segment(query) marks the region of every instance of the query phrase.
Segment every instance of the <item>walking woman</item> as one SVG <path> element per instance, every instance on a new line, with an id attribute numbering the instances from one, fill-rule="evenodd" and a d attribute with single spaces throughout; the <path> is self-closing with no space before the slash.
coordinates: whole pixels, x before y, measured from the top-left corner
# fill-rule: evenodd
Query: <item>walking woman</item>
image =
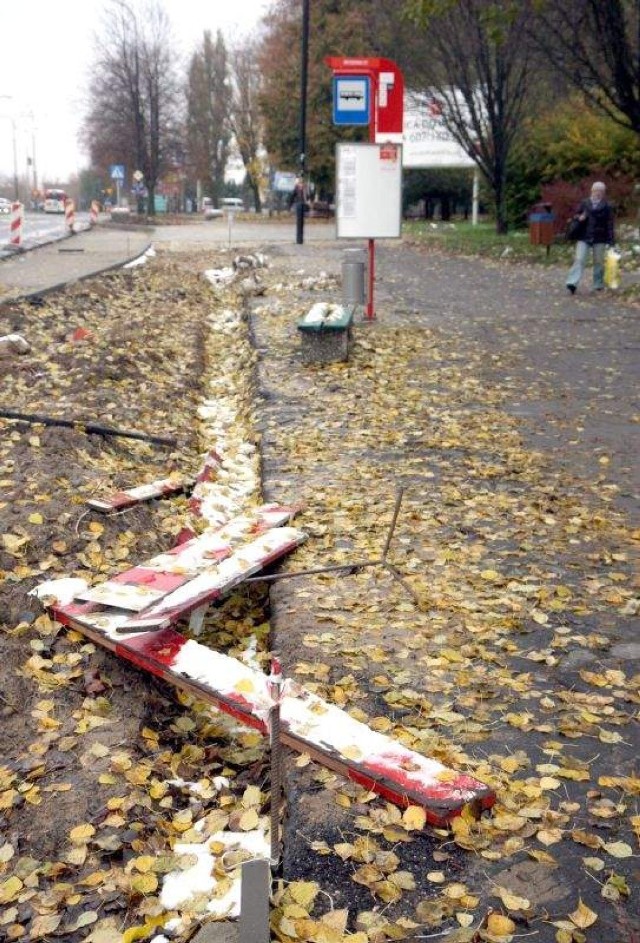
<path id="1" fill-rule="evenodd" d="M 596 182 L 592 185 L 590 198 L 583 200 L 573 218 L 582 224 L 576 246 L 574 262 L 567 276 L 566 287 L 571 294 L 575 293 L 578 284 L 583 274 L 589 249 L 593 251 L 593 287 L 597 291 L 604 289 L 604 262 L 606 249 L 615 243 L 613 210 L 606 198 L 606 185 L 601 182 Z"/>

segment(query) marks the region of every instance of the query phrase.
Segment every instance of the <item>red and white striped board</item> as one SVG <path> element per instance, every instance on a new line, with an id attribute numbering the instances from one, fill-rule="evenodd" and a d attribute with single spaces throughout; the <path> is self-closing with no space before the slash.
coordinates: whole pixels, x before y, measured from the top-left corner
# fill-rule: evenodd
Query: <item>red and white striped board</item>
<path id="1" fill-rule="evenodd" d="M 495 795 L 487 785 L 471 776 L 453 771 L 437 761 L 416 753 L 384 735 L 373 731 L 346 713 L 292 682 L 286 682 L 281 702 L 281 742 L 298 752 L 309 754 L 314 760 L 403 808 L 413 804 L 422 807 L 430 824 L 442 826 L 468 807 L 477 815 L 494 805 Z M 124 659 L 177 687 L 186 690 L 261 733 L 267 734 L 269 713 L 273 703 L 269 694 L 267 676 L 231 657 L 214 651 L 170 628 L 134 635 L 123 635 L 122 616 L 103 616 L 100 622 L 90 618 L 92 605 L 72 605 L 52 606 L 52 615 L 60 622 L 80 632 Z"/>
<path id="2" fill-rule="evenodd" d="M 253 513 L 236 517 L 218 530 L 208 530 L 203 535 L 189 539 L 178 546 L 93 587 L 78 589 L 72 599 L 91 604 L 90 608 L 82 607 L 82 618 L 88 625 L 99 626 L 116 620 L 122 631 L 169 626 L 195 610 L 219 599 L 244 580 L 292 551 L 304 541 L 306 535 L 300 530 L 285 526 L 296 513 L 297 507 L 268 504 L 260 507 Z"/>
<path id="3" fill-rule="evenodd" d="M 20 247 L 22 242 L 23 220 L 23 216 L 24 208 L 22 203 L 16 201 L 11 203 L 10 237 L 10 244 L 16 246 Z"/>
<path id="4" fill-rule="evenodd" d="M 95 498 L 88 499 L 85 503 L 93 509 L 105 513 L 122 510 L 153 499 L 169 497 L 188 490 L 194 485 L 194 479 L 169 477 L 131 488 L 119 491 L 103 499 Z"/>
<path id="5" fill-rule="evenodd" d="M 70 198 L 65 201 L 65 226 L 70 232 L 74 233 L 75 217 L 75 202 Z"/>

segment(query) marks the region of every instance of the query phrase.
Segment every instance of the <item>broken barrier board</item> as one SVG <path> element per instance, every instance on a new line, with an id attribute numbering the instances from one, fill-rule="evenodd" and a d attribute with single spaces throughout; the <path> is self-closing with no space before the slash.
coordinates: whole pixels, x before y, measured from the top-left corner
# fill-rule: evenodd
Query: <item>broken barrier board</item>
<path id="1" fill-rule="evenodd" d="M 213 566 L 229 557 L 244 545 L 273 529 L 288 523 L 298 510 L 294 506 L 262 505 L 252 513 L 237 516 L 219 528 L 205 531 L 201 536 L 194 537 L 165 552 L 106 581 L 84 590 L 76 598 L 108 606 L 139 611 L 155 603 Z M 257 557 L 262 549 L 268 549 L 263 542 L 258 546 Z M 255 551 L 252 556 L 255 561 L 256 555 Z"/>
<path id="2" fill-rule="evenodd" d="M 170 625 L 199 608 L 219 599 L 245 579 L 280 559 L 301 544 L 307 537 L 301 530 L 284 526 L 296 512 L 298 508 L 264 504 L 253 513 L 236 517 L 215 531 L 209 531 L 93 587 L 78 585 L 72 595 L 72 604 L 83 604 L 76 616 L 89 625 L 111 624 L 113 620 L 133 631 Z"/>
<path id="3" fill-rule="evenodd" d="M 98 498 L 91 498 L 86 500 L 86 505 L 95 510 L 105 513 L 110 513 L 132 507 L 140 503 L 156 499 L 173 496 L 189 490 L 193 487 L 195 479 L 169 477 L 135 487 L 118 491 L 102 499 Z"/>
<path id="4" fill-rule="evenodd" d="M 286 682 L 281 705 L 281 739 L 284 744 L 400 806 L 416 805 L 424 808 L 428 823 L 443 825 L 469 807 L 476 815 L 495 804 L 495 795 L 487 785 L 471 776 L 453 771 L 437 761 L 410 750 L 385 735 L 375 732 L 339 708 L 326 702 L 295 683 Z M 52 605 L 53 617 L 137 666 L 215 706 L 253 729 L 267 734 L 269 713 L 273 703 L 267 690 L 267 676 L 231 657 L 214 651 L 170 628 L 139 634 L 126 634 L 127 614 L 104 613 L 92 619 L 93 604 Z"/>

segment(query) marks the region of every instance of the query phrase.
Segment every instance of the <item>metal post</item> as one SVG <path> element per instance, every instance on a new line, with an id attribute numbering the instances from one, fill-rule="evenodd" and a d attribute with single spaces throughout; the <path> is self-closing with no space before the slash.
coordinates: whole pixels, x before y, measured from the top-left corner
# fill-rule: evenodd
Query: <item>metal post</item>
<path id="1" fill-rule="evenodd" d="M 368 244 L 368 258 L 369 266 L 368 279 L 368 295 L 366 313 L 366 319 L 370 321 L 375 319 L 374 295 L 375 275 L 375 239 L 369 239 Z M 376 141 L 378 106 L 378 83 L 375 74 L 370 73 L 371 93 L 372 98 L 371 107 L 371 115 L 369 123 L 369 136 L 370 142 L 375 143 Z"/>
<path id="2" fill-rule="evenodd" d="M 238 932 L 238 943 L 269 943 L 270 938 L 269 923 L 269 899 L 270 881 L 269 862 L 263 859 L 255 859 L 243 863 L 241 873 L 241 901 Z M 231 940 L 230 936 L 223 931 L 221 934 L 206 935 L 206 940 Z M 199 935 L 193 940 L 200 939 Z"/>
<path id="3" fill-rule="evenodd" d="M 368 321 L 375 319 L 374 300 L 375 266 L 375 239 L 368 239 L 368 288 L 367 307 L 366 312 Z"/>
<path id="4" fill-rule="evenodd" d="M 270 844 L 271 864 L 272 868 L 278 865 L 280 858 L 280 816 L 282 785 L 281 750 L 280 733 L 280 708 L 283 686 L 283 680 L 280 662 L 274 654 L 271 663 L 271 670 L 268 680 L 268 690 L 272 701 L 272 705 L 269 716 L 270 730 L 271 758 Z"/>
<path id="5" fill-rule="evenodd" d="M 16 126 L 15 114 L 9 114 L 2 117 L 8 117 L 11 122 L 12 132 L 13 164 L 13 175 L 14 201 L 19 202 L 18 168 L 17 155 Z M 0 95 L 0 99 L 13 102 L 13 95 Z"/>
<path id="6" fill-rule="evenodd" d="M 17 154 L 16 125 L 15 117 L 11 117 L 12 131 L 13 157 L 14 196 L 15 200 L 19 201 L 18 167 Z"/>
<path id="7" fill-rule="evenodd" d="M 300 115 L 299 142 L 299 175 L 301 179 L 303 188 L 302 198 L 296 205 L 296 244 L 304 244 L 304 214 L 305 210 L 304 191 L 304 186 L 306 170 L 306 121 L 308 76 L 310 0 L 302 0 L 302 25 L 301 58 Z"/>
<path id="8" fill-rule="evenodd" d="M 474 167 L 473 176 L 472 203 L 472 225 L 475 227 L 478 223 L 479 186 L 479 171 L 477 167 Z"/>
<path id="9" fill-rule="evenodd" d="M 35 127 L 32 123 L 32 162 L 33 184 L 34 191 L 36 191 L 35 198 L 37 202 L 38 181 L 36 151 L 36 144 Z"/>

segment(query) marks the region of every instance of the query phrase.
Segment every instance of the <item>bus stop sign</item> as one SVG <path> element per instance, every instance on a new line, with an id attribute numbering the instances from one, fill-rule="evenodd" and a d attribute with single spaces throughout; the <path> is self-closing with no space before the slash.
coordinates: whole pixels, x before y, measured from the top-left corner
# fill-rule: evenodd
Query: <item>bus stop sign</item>
<path id="1" fill-rule="evenodd" d="M 369 124 L 372 139 L 381 141 L 390 140 L 402 143 L 404 108 L 404 78 L 401 70 L 393 60 L 377 57 L 340 57 L 328 56 L 324 60 L 334 74 L 334 124 Z M 358 95 L 362 93 L 362 82 L 367 84 L 367 103 L 368 119 L 364 119 L 363 100 Z M 357 113 L 361 120 L 351 120 Z"/>
<path id="2" fill-rule="evenodd" d="M 370 120 L 370 82 L 367 76 L 346 76 L 342 75 L 333 77 L 333 123 L 340 126 L 355 125 L 368 125 Z"/>

